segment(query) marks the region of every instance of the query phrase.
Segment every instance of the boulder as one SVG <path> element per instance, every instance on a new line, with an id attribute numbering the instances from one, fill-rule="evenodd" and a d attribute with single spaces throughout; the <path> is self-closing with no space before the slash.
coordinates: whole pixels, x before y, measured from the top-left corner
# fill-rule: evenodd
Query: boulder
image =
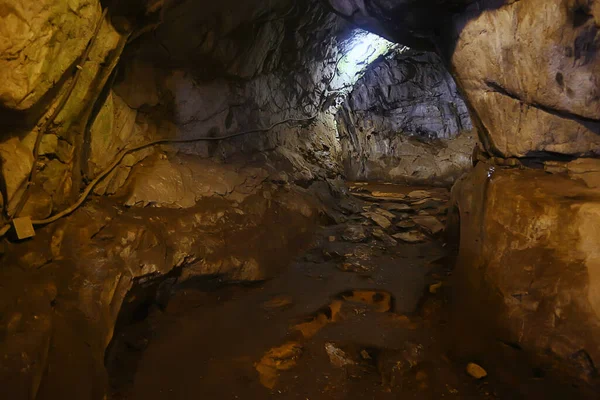
<path id="1" fill-rule="evenodd" d="M 597 385 L 596 366 L 600 361 L 600 273 L 600 194 L 577 179 L 571 179 L 566 175 L 552 175 L 539 170 L 499 169 L 481 162 L 472 173 L 458 181 L 452 192 L 452 210 L 449 217 L 451 231 L 460 230 L 459 254 L 454 275 L 459 286 L 455 294 L 458 320 L 465 316 L 488 336 L 506 343 L 513 343 L 526 351 L 535 361 L 544 365 L 551 365 L 555 372 Z"/>
<path id="2" fill-rule="evenodd" d="M 456 79 L 473 111 L 473 115 L 485 148 L 490 153 L 504 157 L 523 157 L 535 152 L 544 152 L 576 155 L 600 155 L 600 82 L 597 78 L 600 74 L 600 38 L 598 31 L 600 8 L 598 1 L 582 2 L 567 0 L 528 0 L 508 2 L 498 8 L 493 1 L 480 1 L 454 17 L 451 35 L 457 38 L 448 53 Z"/>

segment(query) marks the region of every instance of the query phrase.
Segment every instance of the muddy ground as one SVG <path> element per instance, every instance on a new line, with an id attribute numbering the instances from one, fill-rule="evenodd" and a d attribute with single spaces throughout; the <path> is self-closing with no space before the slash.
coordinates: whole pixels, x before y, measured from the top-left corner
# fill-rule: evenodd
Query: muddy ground
<path id="1" fill-rule="evenodd" d="M 308 250 L 296 256 L 292 264 L 278 266 L 281 272 L 273 279 L 251 284 L 224 282 L 218 277 L 190 280 L 174 286 L 168 298 L 145 306 L 133 315 L 133 320 L 121 321 L 106 358 L 115 399 L 295 399 L 437 399 L 441 398 L 542 399 L 580 398 L 582 394 L 569 382 L 562 382 L 529 362 L 521 350 L 510 344 L 478 336 L 478 325 L 452 307 L 453 290 L 454 240 L 444 230 L 449 194 L 445 189 L 376 184 L 349 183 L 353 198 L 342 205 L 345 217 L 319 227 Z"/>

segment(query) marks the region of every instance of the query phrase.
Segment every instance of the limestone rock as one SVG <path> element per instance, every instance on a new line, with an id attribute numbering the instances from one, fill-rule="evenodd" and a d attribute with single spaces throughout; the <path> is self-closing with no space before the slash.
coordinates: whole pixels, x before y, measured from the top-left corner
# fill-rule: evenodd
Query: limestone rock
<path id="1" fill-rule="evenodd" d="M 429 286 L 429 292 L 432 294 L 436 294 L 438 291 L 442 286 L 442 282 L 438 282 Z"/>
<path id="2" fill-rule="evenodd" d="M 129 186 L 129 196 L 126 201 L 126 205 L 146 205 L 150 204 L 163 207 L 178 208 L 189 208 L 196 204 L 196 201 L 202 197 L 225 196 L 230 194 L 239 187 L 237 201 L 242 200 L 254 191 L 263 179 L 266 179 L 266 172 L 252 187 L 252 179 L 248 180 L 234 171 L 232 166 L 216 164 L 193 157 L 177 156 L 173 161 L 166 159 L 155 159 L 150 162 L 137 165 L 134 169 Z"/>
<path id="3" fill-rule="evenodd" d="M 409 232 L 403 232 L 392 235 L 393 238 L 401 240 L 408 243 L 420 243 L 425 241 L 426 240 L 426 236 L 416 231 L 411 231 Z"/>
<path id="4" fill-rule="evenodd" d="M 412 211 L 412 209 L 409 205 L 401 203 L 383 203 L 382 202 L 381 207 L 389 211 L 393 211 L 410 212 Z"/>
<path id="5" fill-rule="evenodd" d="M 440 58 L 431 53 L 409 51 L 384 58 L 370 66 L 366 73 L 346 99 L 336 117 L 344 151 L 351 155 L 345 163 L 345 174 L 352 179 L 421 182 L 451 182 L 471 167 L 471 153 L 476 141 L 467 109 L 452 78 L 446 70 Z"/>
<path id="6" fill-rule="evenodd" d="M 6 193 L 9 201 L 11 200 L 21 185 L 28 177 L 34 162 L 32 152 L 26 147 L 16 137 L 8 140 L 0 144 L 0 159 L 2 166 L 2 172 L 4 184 L 6 188 Z"/>
<path id="7" fill-rule="evenodd" d="M 399 200 L 403 199 L 407 196 L 401 193 L 392 192 L 378 191 L 372 191 L 371 194 L 373 197 L 382 198 L 390 198 L 399 199 Z"/>
<path id="8" fill-rule="evenodd" d="M 373 212 L 366 212 L 361 214 L 363 216 L 370 219 L 382 228 L 384 229 L 388 229 L 392 224 L 390 220 L 384 216 L 380 214 Z"/>
<path id="9" fill-rule="evenodd" d="M 365 232 L 365 228 L 361 225 L 349 225 L 345 230 L 342 236 L 343 239 L 350 242 L 356 243 L 360 242 L 365 241 L 367 237 Z"/>
<path id="10" fill-rule="evenodd" d="M 559 373 L 586 381 L 590 381 L 592 368 L 600 359 L 600 289 L 600 277 L 596 274 L 600 251 L 600 202 L 597 190 L 567 176 L 549 174 L 538 170 L 500 169 L 490 170 L 491 166 L 480 163 L 453 188 L 453 206 L 449 215 L 450 227 L 455 230 L 460 219 L 460 248 L 454 276 L 456 280 L 464 283 L 456 300 L 456 307 L 469 307 L 473 314 L 481 317 L 480 323 L 492 330 L 500 327 L 503 332 L 498 339 L 507 342 L 516 343 L 534 359 L 543 362 L 550 360 Z"/>
<path id="11" fill-rule="evenodd" d="M 523 157 L 532 152 L 549 152 L 577 155 L 600 153 L 600 99 L 597 95 L 600 84 L 594 77 L 600 73 L 600 60 L 597 45 L 597 22 L 600 18 L 600 9 L 596 6 L 581 6 L 569 0 L 529 0 L 509 3 L 499 9 L 489 5 L 475 4 L 459 15 L 455 15 L 452 29 L 458 36 L 451 59 L 452 68 L 456 71 L 456 77 L 474 111 L 480 131 L 486 138 L 484 145 L 487 150 L 504 157 Z"/>
<path id="12" fill-rule="evenodd" d="M 49 155 L 56 154 L 58 147 L 58 139 L 57 135 L 53 134 L 47 134 L 42 137 L 39 150 L 39 155 Z"/>
<path id="13" fill-rule="evenodd" d="M 396 215 L 386 210 L 387 209 L 380 208 L 376 207 L 378 208 L 374 208 L 373 211 L 374 212 L 381 215 L 390 220 L 394 220 L 396 217 Z"/>
<path id="14" fill-rule="evenodd" d="M 382 241 L 383 241 L 386 246 L 388 246 L 392 247 L 397 245 L 397 241 L 387 234 L 382 230 L 377 228 L 376 227 L 373 231 L 373 236 Z"/>
<path id="15" fill-rule="evenodd" d="M 396 225 L 398 228 L 405 229 L 410 229 L 416 227 L 416 223 L 411 219 L 409 219 L 398 222 Z"/>
<path id="16" fill-rule="evenodd" d="M 0 16 L 0 105 L 10 109 L 27 110 L 37 103 L 62 77 L 65 72 L 82 53 L 91 36 L 93 29 L 100 14 L 100 8 L 97 0 L 77 0 L 66 2 L 51 0 L 42 0 L 33 2 L 25 0 L 17 0 L 5 5 L 4 11 Z"/>
<path id="17" fill-rule="evenodd" d="M 350 0 L 329 0 L 330 5 L 342 15 L 361 26 L 383 32 L 400 42 L 413 48 L 429 49 L 437 47 L 450 65 L 457 83 L 472 111 L 473 123 L 477 128 L 484 148 L 494 156 L 521 157 L 543 152 L 560 154 L 598 156 L 600 147 L 600 100 L 597 95 L 600 83 L 596 79 L 600 66 L 596 34 L 600 11 L 597 2 L 583 4 L 569 0 L 535 0 L 506 2 L 500 6 L 492 1 L 446 1 L 436 2 L 425 0 L 418 4 L 401 0 L 372 0 L 369 7 L 360 6 Z M 447 34 L 439 35 L 440 28 Z M 390 20 L 389 15 L 397 16 Z"/>
<path id="18" fill-rule="evenodd" d="M 335 344 L 329 342 L 325 344 L 325 349 L 329 357 L 331 364 L 339 368 L 349 365 L 355 364 L 355 362 L 351 359 L 348 356 L 343 350 L 335 346 Z"/>
<path id="19" fill-rule="evenodd" d="M 416 201 L 423 200 L 428 198 L 431 197 L 431 193 L 427 191 L 423 190 L 416 190 L 411 192 L 407 195 L 411 200 Z"/>
<path id="20" fill-rule="evenodd" d="M 419 215 L 419 216 L 412 217 L 412 221 L 418 225 L 426 232 L 433 235 L 437 235 L 439 233 L 444 230 L 444 226 L 436 217 L 430 216 L 423 216 Z"/>

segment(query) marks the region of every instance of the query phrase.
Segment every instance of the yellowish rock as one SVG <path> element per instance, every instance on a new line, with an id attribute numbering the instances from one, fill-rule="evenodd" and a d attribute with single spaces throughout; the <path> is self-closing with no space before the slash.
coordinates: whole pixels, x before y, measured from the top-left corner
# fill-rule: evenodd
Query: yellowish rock
<path id="1" fill-rule="evenodd" d="M 466 372 L 472 377 L 476 379 L 481 379 L 486 377 L 487 376 L 487 372 L 482 367 L 477 364 L 473 363 L 469 363 L 466 368 Z"/>

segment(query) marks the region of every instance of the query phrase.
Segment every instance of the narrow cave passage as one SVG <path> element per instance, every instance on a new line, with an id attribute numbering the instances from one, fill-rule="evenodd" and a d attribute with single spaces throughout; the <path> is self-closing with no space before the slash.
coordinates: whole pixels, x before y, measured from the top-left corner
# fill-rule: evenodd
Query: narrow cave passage
<path id="1" fill-rule="evenodd" d="M 479 0 L 425 1 L 387 0 L 262 0 L 209 2 L 188 0 L 39 0 L 12 0 L 0 8 L 0 162 L 0 385 L 8 399 L 308 399 L 393 399 L 397 398 L 532 399 L 595 398 L 598 387 L 600 304 L 597 285 L 600 214 L 600 104 L 598 97 L 599 10 L 594 1 L 574 7 L 569 0 L 502 2 Z"/>

